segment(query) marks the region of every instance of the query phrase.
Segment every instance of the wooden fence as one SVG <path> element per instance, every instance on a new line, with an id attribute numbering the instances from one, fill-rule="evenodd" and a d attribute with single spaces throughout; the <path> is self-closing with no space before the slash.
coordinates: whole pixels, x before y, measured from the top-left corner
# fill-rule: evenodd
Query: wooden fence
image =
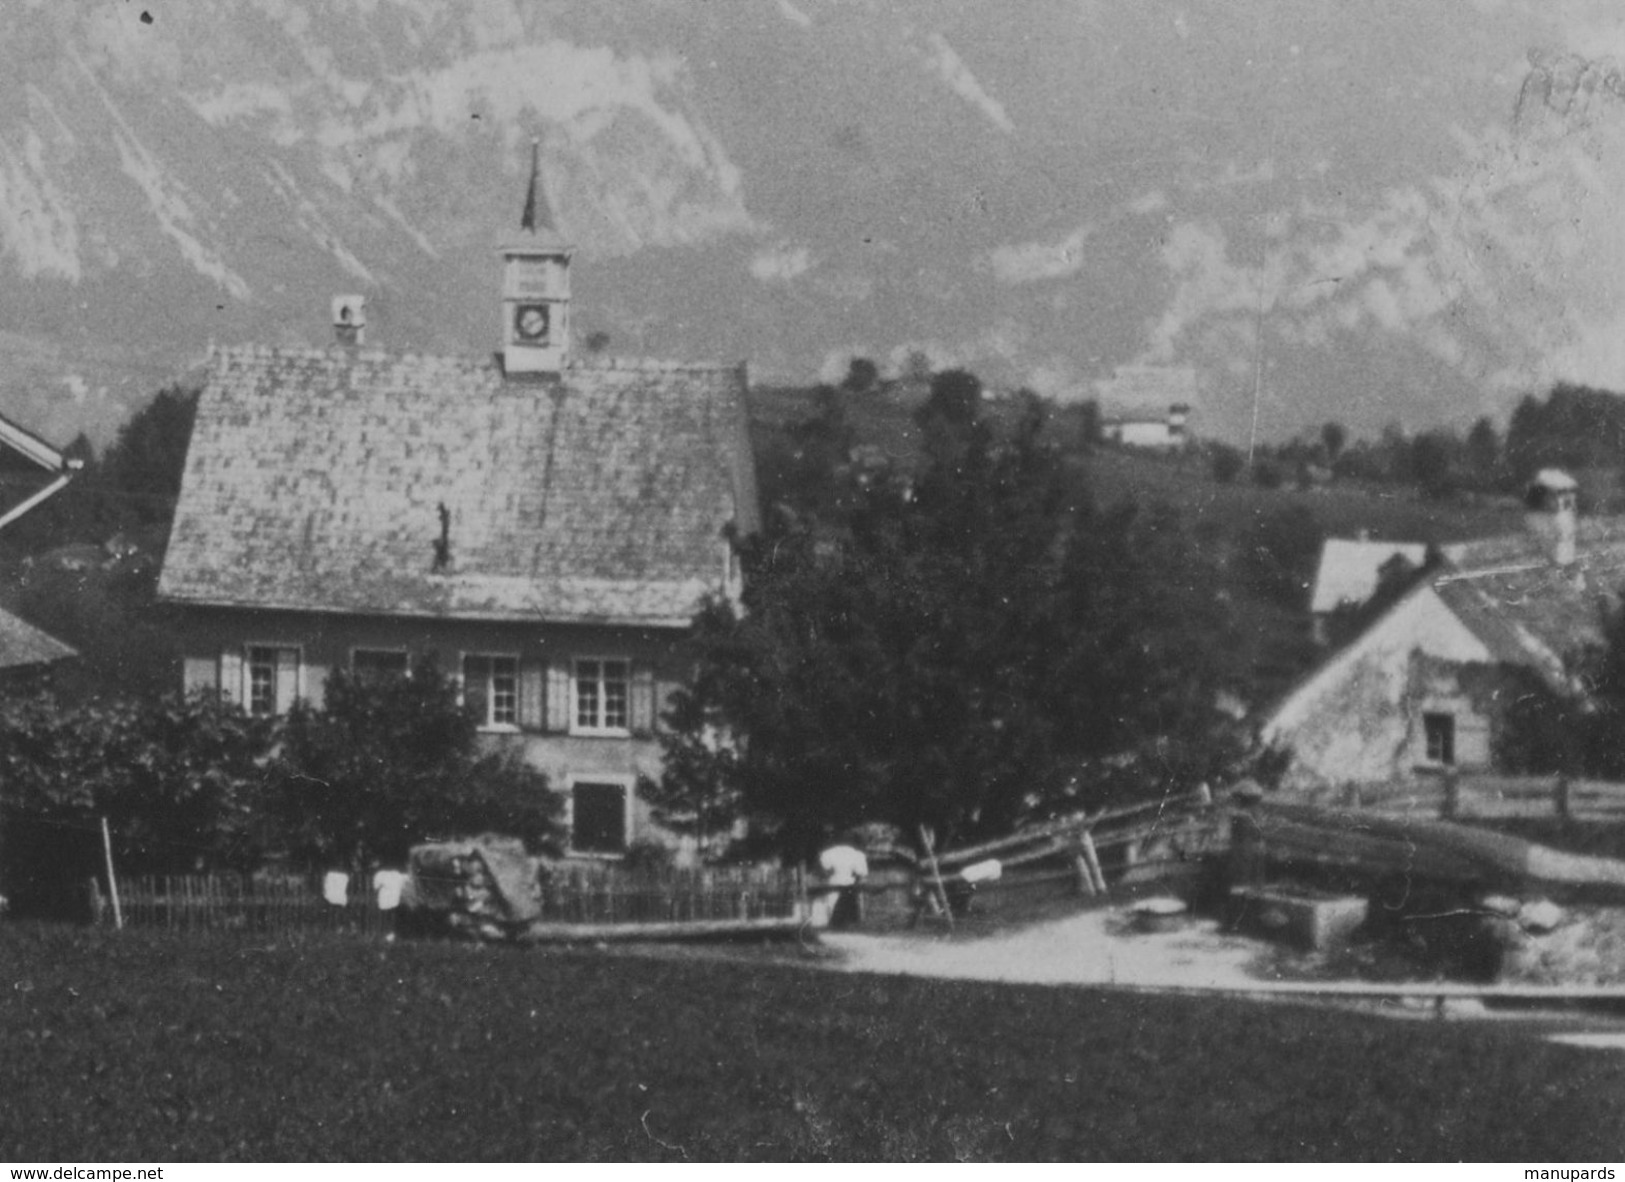
<path id="1" fill-rule="evenodd" d="M 572 865 L 545 876 L 541 888 L 541 923 L 597 925 L 775 920 L 796 917 L 806 889 L 800 871 L 766 867 L 714 867 L 690 870 L 633 871 L 614 863 Z M 380 911 L 367 890 L 354 891 L 344 906 L 327 903 L 317 886 L 297 878 L 269 879 L 235 875 L 121 877 L 118 883 L 122 916 L 127 926 L 188 932 L 217 931 L 271 932 L 338 931 L 378 934 L 393 930 L 393 913 Z M 112 922 L 111 908 L 105 908 L 102 921 Z"/>
<path id="2" fill-rule="evenodd" d="M 296 878 L 257 878 L 245 875 L 123 876 L 117 881 L 123 921 L 128 926 L 188 932 L 207 931 L 236 931 L 282 933 L 297 931 L 348 931 L 374 935 L 391 930 L 392 916 L 376 907 L 368 891 L 353 892 L 344 906 L 326 902 L 317 886 Z M 111 911 L 103 911 L 103 922 L 111 922 Z"/>
<path id="3" fill-rule="evenodd" d="M 592 924 L 688 923 L 742 920 L 788 919 L 796 916 L 806 887 L 799 870 L 774 867 L 710 867 L 693 869 L 629 870 L 614 862 L 557 869 L 541 884 L 542 922 Z"/>

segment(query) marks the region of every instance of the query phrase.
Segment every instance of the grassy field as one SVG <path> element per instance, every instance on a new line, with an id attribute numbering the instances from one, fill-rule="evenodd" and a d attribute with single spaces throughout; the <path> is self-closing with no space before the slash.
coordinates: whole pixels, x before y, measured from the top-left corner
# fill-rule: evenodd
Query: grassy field
<path id="1" fill-rule="evenodd" d="M 0 1158 L 12 1162 L 79 1160 L 810 1159 L 1496 1159 L 1577 1161 L 1620 1157 L 1625 1058 L 1552 1046 L 1514 1028 L 1397 1021 L 1280 1005 L 841 975 L 786 964 L 333 940 L 276 948 L 236 939 L 180 944 L 159 935 L 0 925 Z"/>

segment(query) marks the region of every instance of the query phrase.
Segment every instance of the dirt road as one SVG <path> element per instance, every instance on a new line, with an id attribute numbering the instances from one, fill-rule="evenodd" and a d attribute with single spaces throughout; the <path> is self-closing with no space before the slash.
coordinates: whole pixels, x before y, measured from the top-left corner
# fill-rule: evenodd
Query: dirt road
<path id="1" fill-rule="evenodd" d="M 1222 932 L 1216 919 L 1192 919 L 1175 932 L 1139 933 L 1125 912 L 1107 909 L 1091 911 L 1024 927 L 1013 932 L 975 937 L 949 935 L 888 935 L 851 932 L 824 932 L 821 942 L 840 953 L 842 967 L 855 971 L 1033 983 L 1067 983 L 1236 989 L 1274 978 L 1268 966 L 1277 958 L 1267 944 Z"/>

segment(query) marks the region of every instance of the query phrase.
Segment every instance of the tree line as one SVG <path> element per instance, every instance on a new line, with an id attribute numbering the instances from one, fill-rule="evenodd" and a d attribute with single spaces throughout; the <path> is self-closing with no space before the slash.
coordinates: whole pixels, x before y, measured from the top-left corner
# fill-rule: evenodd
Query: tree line
<path id="1" fill-rule="evenodd" d="M 1316 433 L 1258 449 L 1253 478 L 1262 484 L 1310 483 L 1318 474 L 1379 484 L 1414 486 L 1426 496 L 1441 498 L 1460 493 L 1507 494 L 1521 492 L 1534 473 L 1549 466 L 1584 472 L 1606 471 L 1617 484 L 1625 480 L 1625 399 L 1612 391 L 1560 381 L 1543 396 L 1527 393 L 1514 408 L 1503 431 L 1488 414 L 1477 418 L 1464 433 L 1449 427 L 1437 427 L 1413 435 L 1392 423 L 1374 439 L 1351 440 L 1345 426 L 1329 421 Z M 1245 465 L 1239 451 L 1221 445 L 1214 448 L 1214 474 L 1223 481 L 1237 479 Z"/>

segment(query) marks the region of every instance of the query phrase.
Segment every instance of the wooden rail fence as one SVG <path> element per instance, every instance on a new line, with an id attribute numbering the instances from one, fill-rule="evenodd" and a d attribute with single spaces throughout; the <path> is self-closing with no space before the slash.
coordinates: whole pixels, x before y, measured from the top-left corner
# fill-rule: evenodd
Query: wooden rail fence
<path id="1" fill-rule="evenodd" d="M 1552 818 L 1605 822 L 1625 820 L 1625 783 L 1556 776 L 1518 776 L 1469 773 L 1440 776 L 1423 783 L 1351 789 L 1343 804 L 1388 814 L 1431 815 L 1442 819 L 1471 820 L 1534 820 Z"/>

